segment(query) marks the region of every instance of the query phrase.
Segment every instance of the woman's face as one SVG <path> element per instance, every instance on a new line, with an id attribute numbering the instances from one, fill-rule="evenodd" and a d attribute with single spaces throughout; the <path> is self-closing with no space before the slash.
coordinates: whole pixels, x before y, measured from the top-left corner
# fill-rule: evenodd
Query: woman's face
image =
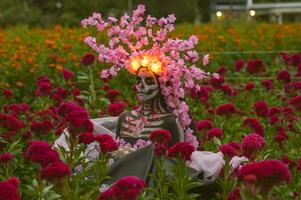
<path id="1" fill-rule="evenodd" d="M 136 90 L 138 99 L 143 102 L 153 99 L 154 97 L 158 95 L 159 91 L 159 85 L 157 80 L 153 72 L 147 68 L 145 67 L 143 67 L 139 69 L 136 79 L 137 80 L 136 85 Z"/>

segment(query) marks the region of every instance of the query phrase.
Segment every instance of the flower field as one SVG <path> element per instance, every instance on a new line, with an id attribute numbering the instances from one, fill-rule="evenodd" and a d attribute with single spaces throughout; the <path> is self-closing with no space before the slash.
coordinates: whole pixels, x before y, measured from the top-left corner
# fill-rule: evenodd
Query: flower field
<path id="1" fill-rule="evenodd" d="M 190 192 L 194 182 L 180 172 L 185 168 L 185 160 L 190 160 L 191 153 L 188 146 L 182 144 L 165 149 L 157 149 L 159 154 L 177 158 L 178 164 L 174 179 L 170 179 L 161 172 L 156 179 L 158 187 L 150 188 L 140 180 L 132 177 L 121 179 L 108 190 L 101 188 L 102 182 L 107 179 L 108 166 L 110 155 L 120 147 L 120 143 L 105 135 L 93 136 L 93 126 L 89 119 L 110 116 L 117 116 L 126 110 L 130 110 L 137 105 L 134 88 L 135 78 L 126 72 L 121 72 L 117 77 L 107 81 L 100 78 L 100 71 L 110 66 L 98 63 L 96 57 L 84 43 L 82 39 L 93 31 L 80 28 L 73 29 L 56 26 L 50 29 L 30 29 L 26 27 L 13 27 L 0 30 L 0 179 L 0 200 L 35 199 L 71 199 L 149 199 L 148 194 L 153 193 L 153 199 L 175 199 L 182 194 L 184 199 L 196 199 L 197 192 Z M 181 24 L 176 26 L 175 33 L 170 34 L 171 38 L 181 37 L 186 38 L 193 34 L 199 38 L 197 49 L 200 55 L 210 53 L 210 63 L 204 67 L 199 63 L 206 71 L 219 73 L 220 77 L 213 77 L 202 80 L 200 92 L 190 91 L 187 99 L 201 151 L 223 152 L 225 163 L 216 181 L 220 188 L 216 195 L 215 199 L 237 200 L 242 199 L 301 199 L 301 47 L 301 24 L 242 24 L 234 25 L 217 23 L 202 25 Z M 90 161 L 83 156 L 86 146 L 95 141 L 99 144 L 102 152 L 96 160 Z M 69 149 L 51 148 L 53 144 L 66 127 L 72 135 L 68 141 Z M 245 164 L 233 169 L 233 158 L 245 157 Z M 98 41 L 107 41 L 108 37 L 98 34 Z M 153 142 L 160 143 L 156 138 L 155 132 Z M 157 161 L 158 167 L 162 161 L 159 157 Z M 118 192 L 122 197 L 115 196 Z M 183 147 L 188 151 L 182 152 Z M 178 180 L 184 181 L 179 184 Z"/>

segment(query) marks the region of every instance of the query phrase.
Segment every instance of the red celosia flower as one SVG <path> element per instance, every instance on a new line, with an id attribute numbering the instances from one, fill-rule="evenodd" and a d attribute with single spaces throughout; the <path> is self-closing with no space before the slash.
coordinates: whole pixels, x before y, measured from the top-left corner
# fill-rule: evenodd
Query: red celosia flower
<path id="1" fill-rule="evenodd" d="M 269 109 L 267 103 L 265 101 L 259 100 L 261 101 L 257 101 L 254 105 L 253 108 L 255 111 L 257 115 L 257 116 L 262 117 L 266 117 L 269 111 Z"/>
<path id="2" fill-rule="evenodd" d="M 236 155 L 237 155 L 237 151 L 236 150 L 233 146 L 228 144 L 223 144 L 225 145 L 221 145 L 219 149 L 224 155 L 225 156 L 229 158 L 231 158 Z"/>
<path id="3" fill-rule="evenodd" d="M 58 114 L 62 116 L 63 117 L 65 117 L 65 115 L 72 111 L 81 110 L 83 110 L 77 103 L 73 102 L 64 102 L 66 103 L 62 103 L 59 107 L 58 110 Z"/>
<path id="4" fill-rule="evenodd" d="M 196 126 L 198 130 L 209 129 L 211 129 L 213 126 L 213 124 L 210 120 L 207 119 L 197 122 L 197 125 Z"/>
<path id="5" fill-rule="evenodd" d="M 82 109 L 83 110 L 77 110 L 69 112 L 65 117 L 66 120 L 73 125 L 73 126 L 78 127 L 85 125 L 87 122 L 88 120 L 89 122 L 89 117 L 87 111 L 86 111 Z"/>
<path id="6" fill-rule="evenodd" d="M 74 77 L 75 74 L 73 74 L 75 73 L 67 69 L 63 69 L 61 72 L 62 75 L 65 80 L 68 80 Z"/>
<path id="7" fill-rule="evenodd" d="M 250 73 L 258 73 L 258 72 L 263 70 L 264 66 L 262 60 L 258 59 L 254 59 L 256 60 L 249 60 L 247 64 L 247 71 Z"/>
<path id="8" fill-rule="evenodd" d="M 95 56 L 93 54 L 89 53 L 88 53 L 82 57 L 81 64 L 85 65 L 86 66 L 92 65 L 93 64 L 95 60 Z"/>
<path id="9" fill-rule="evenodd" d="M 274 116 L 281 113 L 281 108 L 278 106 L 273 106 L 275 107 L 271 107 L 269 110 L 268 115 L 269 117 Z"/>
<path id="10" fill-rule="evenodd" d="M 63 177 L 71 174 L 71 170 L 69 166 L 63 162 L 59 160 L 52 163 L 51 163 L 46 167 L 42 169 L 41 174 L 41 178 L 46 180 L 51 181 L 57 180 Z"/>
<path id="11" fill-rule="evenodd" d="M 292 97 L 289 101 L 289 104 L 293 106 L 297 111 L 301 111 L 301 96 L 294 96 L 296 97 Z"/>
<path id="12" fill-rule="evenodd" d="M 111 103 L 109 106 L 108 111 L 111 116 L 119 116 L 124 110 L 126 106 L 125 103 L 121 102 L 114 102 L 116 103 Z"/>
<path id="13" fill-rule="evenodd" d="M 32 121 L 30 127 L 32 132 L 34 132 L 38 134 L 47 135 L 54 127 L 54 125 L 51 120 L 45 120 L 43 121 L 39 121 L 41 122 L 36 121 Z"/>
<path id="14" fill-rule="evenodd" d="M 187 160 L 191 160 L 191 155 L 194 151 L 194 147 L 190 144 L 186 142 L 179 142 L 169 148 L 168 151 L 168 156 L 173 157 L 177 157 L 181 159 Z"/>
<path id="15" fill-rule="evenodd" d="M 244 120 L 243 124 L 244 126 L 248 126 L 252 128 L 254 132 L 258 134 L 263 137 L 264 135 L 264 129 L 260 122 L 255 118 L 248 118 Z"/>
<path id="16" fill-rule="evenodd" d="M 286 155 L 282 155 L 281 160 L 282 162 L 286 164 L 291 168 L 295 166 L 296 166 L 296 162 L 293 160 L 289 159 Z"/>
<path id="17" fill-rule="evenodd" d="M 111 89 L 111 91 L 110 89 L 107 93 L 107 96 L 111 101 L 115 99 L 115 98 L 121 94 L 121 92 L 120 91 Z"/>
<path id="18" fill-rule="evenodd" d="M 40 83 L 39 83 L 37 92 L 38 90 L 38 93 L 39 91 L 38 96 L 43 95 L 48 96 L 46 95 L 50 95 L 53 89 L 52 85 L 50 83 L 46 82 L 42 82 Z"/>
<path id="19" fill-rule="evenodd" d="M 156 143 L 154 147 L 154 152 L 157 157 L 159 157 L 163 155 L 165 155 L 168 150 L 167 144 L 161 143 L 163 144 L 157 143 Z"/>
<path id="20" fill-rule="evenodd" d="M 219 115 L 229 115 L 234 114 L 238 112 L 236 109 L 234 104 L 228 103 L 226 104 L 221 105 L 216 109 L 216 113 Z"/>
<path id="21" fill-rule="evenodd" d="M 13 97 L 13 91 L 9 89 L 5 89 L 2 91 L 4 96 L 5 96 L 5 98 L 9 99 Z"/>
<path id="22" fill-rule="evenodd" d="M 172 137 L 170 132 L 167 130 L 162 130 L 164 129 L 160 130 L 152 131 L 150 134 L 150 138 L 153 142 L 160 143 L 167 143 L 171 138 Z"/>
<path id="23" fill-rule="evenodd" d="M 295 66 L 299 65 L 300 63 L 301 65 L 301 54 L 293 54 L 291 57 L 292 64 Z"/>
<path id="24" fill-rule="evenodd" d="M 293 88 L 297 90 L 297 89 L 301 89 L 301 81 L 293 81 L 295 82 L 291 82 L 290 84 Z"/>
<path id="25" fill-rule="evenodd" d="M 240 150 L 241 149 L 241 145 L 239 143 L 235 142 L 229 142 L 228 145 L 229 145 L 236 149 L 236 150 Z"/>
<path id="26" fill-rule="evenodd" d="M 73 95 L 75 96 L 79 96 L 81 93 L 80 88 L 79 90 L 76 86 L 74 89 L 73 87 Z"/>
<path id="27" fill-rule="evenodd" d="M 240 192 L 239 187 L 235 187 L 231 192 L 229 196 L 228 195 L 228 200 L 241 200 Z"/>
<path id="28" fill-rule="evenodd" d="M 114 140 L 110 135 L 106 134 L 100 134 L 95 137 L 95 140 L 99 143 L 101 151 L 101 152 L 105 153 L 113 151 L 118 149 L 118 145 L 116 141 L 114 141 Z"/>
<path id="29" fill-rule="evenodd" d="M 15 117 L 11 115 L 4 114 L 0 114 L 0 126 L 1 126 L 8 129 L 9 130 L 17 131 L 18 130 L 24 127 L 25 126 L 24 123 Z"/>
<path id="30" fill-rule="evenodd" d="M 300 170 L 301 172 L 301 156 L 298 160 L 298 162 L 297 166 L 298 170 Z"/>
<path id="31" fill-rule="evenodd" d="M 37 86 L 41 83 L 43 82 L 48 83 L 50 83 L 50 79 L 46 76 L 43 75 L 39 76 L 36 78 Z"/>
<path id="32" fill-rule="evenodd" d="M 110 188 L 99 195 L 98 200 L 120 200 L 136 200 L 145 187 L 145 182 L 139 178 L 134 176 L 126 176 L 116 181 Z"/>
<path id="33" fill-rule="evenodd" d="M 256 86 L 256 84 L 252 82 L 248 82 L 245 86 L 246 91 L 247 90 L 251 90 L 255 88 Z"/>
<path id="34" fill-rule="evenodd" d="M 285 182 L 289 182 L 291 179 L 291 174 L 287 166 L 282 162 L 278 160 L 265 160 L 263 161 L 250 163 L 244 165 L 238 170 L 237 175 L 238 180 L 244 180 L 244 177 L 251 174 L 256 176 L 258 185 L 263 186 L 265 192 L 273 186 L 285 181 Z"/>
<path id="35" fill-rule="evenodd" d="M 15 177 L 13 177 L 5 181 L 1 181 L 0 184 L 0 199 L 3 200 L 19 200 L 21 199 L 19 195 L 18 189 L 19 185 L 19 179 Z"/>
<path id="36" fill-rule="evenodd" d="M 262 83 L 263 86 L 268 90 L 272 88 L 273 87 L 273 83 L 272 80 L 263 80 Z"/>
<path id="37" fill-rule="evenodd" d="M 206 103 L 208 101 L 209 97 L 209 92 L 210 92 L 208 88 L 204 87 L 201 87 L 200 91 L 198 92 L 199 98 L 199 99 L 201 102 Z"/>
<path id="38" fill-rule="evenodd" d="M 222 130 L 219 128 L 213 128 L 207 132 L 207 138 L 209 139 L 213 139 L 211 138 L 216 137 L 220 139 L 222 135 Z"/>
<path id="39" fill-rule="evenodd" d="M 89 132 L 84 132 L 83 134 L 82 132 L 79 136 L 79 142 L 86 144 L 89 144 L 95 141 L 95 137 L 93 133 Z"/>
<path id="40" fill-rule="evenodd" d="M 8 153 L 4 153 L 0 155 L 0 164 L 6 164 L 10 162 L 14 157 L 12 153 L 6 152 Z"/>
<path id="41" fill-rule="evenodd" d="M 277 134 L 275 138 L 275 142 L 276 140 L 280 145 L 284 140 L 285 142 L 288 138 L 288 135 L 286 133 L 284 128 L 282 127 L 277 127 Z"/>
<path id="42" fill-rule="evenodd" d="M 105 84 L 100 88 L 105 91 L 109 91 L 111 88 L 109 84 Z"/>
<path id="43" fill-rule="evenodd" d="M 48 164 L 58 160 L 60 160 L 59 155 L 56 151 L 52 149 L 50 144 L 44 141 L 32 141 L 26 153 L 28 159 L 34 162 L 40 163 L 43 166 L 47 166 Z"/>
<path id="44" fill-rule="evenodd" d="M 231 96 L 233 95 L 233 91 L 230 85 L 229 84 L 225 84 L 220 87 L 221 89 L 222 90 L 227 94 Z"/>
<path id="45" fill-rule="evenodd" d="M 257 152 L 261 150 L 265 145 L 265 141 L 264 138 L 259 135 L 255 133 L 251 133 L 253 134 L 246 135 L 243 139 L 241 143 L 241 147 L 243 155 L 251 159 L 253 159 Z"/>
<path id="46" fill-rule="evenodd" d="M 237 60 L 234 67 L 235 69 L 235 71 L 239 71 L 244 67 L 245 63 L 243 59 L 238 59 L 240 60 Z"/>
<path id="47" fill-rule="evenodd" d="M 225 79 L 221 76 L 219 77 L 211 77 L 210 82 L 212 86 L 216 87 L 220 87 L 225 81 Z"/>
<path id="48" fill-rule="evenodd" d="M 282 70 L 284 71 L 280 71 L 277 76 L 277 80 L 280 80 L 284 82 L 290 82 L 291 79 L 290 74 L 287 70 Z"/>

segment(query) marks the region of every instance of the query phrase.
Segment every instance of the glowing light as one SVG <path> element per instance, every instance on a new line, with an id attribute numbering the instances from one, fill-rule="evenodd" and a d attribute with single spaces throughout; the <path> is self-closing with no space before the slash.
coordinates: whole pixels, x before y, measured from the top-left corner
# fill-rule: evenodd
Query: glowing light
<path id="1" fill-rule="evenodd" d="M 148 66 L 150 64 L 151 58 L 148 56 L 143 56 L 143 58 L 141 62 L 141 65 L 144 67 Z"/>
<path id="2" fill-rule="evenodd" d="M 156 74 L 161 74 L 162 72 L 162 63 L 158 61 L 154 61 L 151 65 L 150 69 Z"/>
<path id="3" fill-rule="evenodd" d="M 223 13 L 221 11 L 217 11 L 216 14 L 217 17 L 219 18 L 223 16 Z"/>
<path id="4" fill-rule="evenodd" d="M 256 12 L 254 10 L 250 10 L 249 13 L 250 16 L 252 17 L 256 15 Z"/>
<path id="5" fill-rule="evenodd" d="M 137 71 L 141 65 L 140 64 L 139 60 L 137 59 L 132 59 L 131 62 L 131 70 L 133 71 Z"/>

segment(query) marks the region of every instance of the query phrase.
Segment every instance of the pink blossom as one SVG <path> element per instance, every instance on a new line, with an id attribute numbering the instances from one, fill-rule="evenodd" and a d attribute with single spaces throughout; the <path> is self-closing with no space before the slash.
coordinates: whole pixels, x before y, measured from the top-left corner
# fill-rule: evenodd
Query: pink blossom
<path id="1" fill-rule="evenodd" d="M 207 54 L 203 56 L 203 64 L 204 66 L 208 64 L 209 62 L 209 54 Z"/>

